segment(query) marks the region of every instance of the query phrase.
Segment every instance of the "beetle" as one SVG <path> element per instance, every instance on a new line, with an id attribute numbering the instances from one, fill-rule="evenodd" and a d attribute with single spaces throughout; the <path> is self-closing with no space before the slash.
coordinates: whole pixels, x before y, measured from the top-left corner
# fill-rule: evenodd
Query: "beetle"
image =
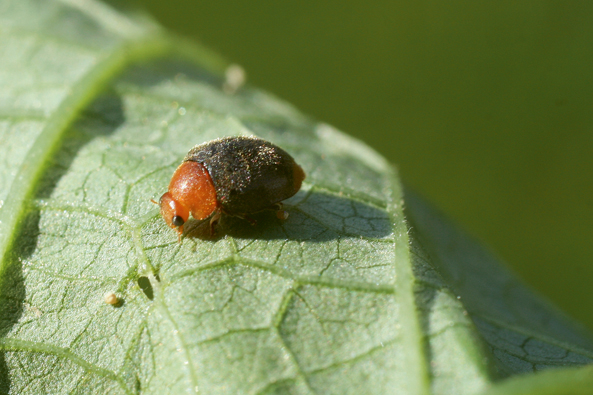
<path id="1" fill-rule="evenodd" d="M 161 214 L 168 226 L 177 230 L 180 237 L 191 212 L 192 217 L 198 220 L 210 219 L 211 234 L 215 234 L 215 226 L 222 214 L 240 217 L 255 225 L 255 221 L 247 215 L 268 209 L 275 209 L 279 218 L 285 219 L 288 215 L 282 209 L 282 201 L 296 194 L 306 176 L 303 170 L 286 151 L 269 142 L 254 136 L 239 136 L 216 139 L 196 146 L 190 150 L 172 176 L 167 192 L 162 195 L 159 201 Z"/>

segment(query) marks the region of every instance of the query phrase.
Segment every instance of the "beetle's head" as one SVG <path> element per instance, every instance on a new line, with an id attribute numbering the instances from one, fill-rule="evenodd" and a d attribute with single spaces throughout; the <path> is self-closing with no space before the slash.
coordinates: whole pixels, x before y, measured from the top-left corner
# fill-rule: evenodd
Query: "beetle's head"
<path id="1" fill-rule="evenodd" d="M 170 227 L 175 229 L 181 234 L 183 231 L 183 226 L 187 221 L 189 217 L 189 210 L 182 204 L 174 199 L 169 192 L 165 192 L 160 199 L 160 204 L 161 214 L 166 222 Z"/>

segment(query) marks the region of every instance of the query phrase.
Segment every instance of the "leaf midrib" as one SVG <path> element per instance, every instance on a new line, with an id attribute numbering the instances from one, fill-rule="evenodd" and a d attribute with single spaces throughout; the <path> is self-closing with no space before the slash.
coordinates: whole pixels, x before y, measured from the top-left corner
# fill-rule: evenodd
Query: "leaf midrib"
<path id="1" fill-rule="evenodd" d="M 406 320 L 401 326 L 403 351 L 409 371 L 407 376 L 410 377 L 408 393 L 423 395 L 430 393 L 430 375 L 425 350 L 426 344 L 422 333 L 419 313 L 414 292 L 416 281 L 412 268 L 412 260 L 410 256 L 410 243 L 407 226 L 403 211 L 403 190 L 394 169 L 389 167 L 391 189 L 390 200 L 388 208 L 393 226 L 395 255 L 395 269 L 396 277 L 394 286 L 397 291 L 398 299 L 401 310 L 401 319 Z"/>

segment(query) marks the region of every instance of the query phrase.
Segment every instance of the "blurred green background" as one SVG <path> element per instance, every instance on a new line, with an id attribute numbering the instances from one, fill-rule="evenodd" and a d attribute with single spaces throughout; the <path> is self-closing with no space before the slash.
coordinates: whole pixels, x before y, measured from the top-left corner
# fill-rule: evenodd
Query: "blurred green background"
<path id="1" fill-rule="evenodd" d="M 543 293 L 563 309 L 593 329 L 593 245 L 591 241 L 593 217 L 593 2 L 560 0 L 438 1 L 373 0 L 369 1 L 280 1 L 146 0 L 139 3 L 169 29 L 198 40 L 247 69 L 249 82 L 272 92 L 306 112 L 363 140 L 399 166 L 403 179 L 494 250 L 530 285 Z"/>

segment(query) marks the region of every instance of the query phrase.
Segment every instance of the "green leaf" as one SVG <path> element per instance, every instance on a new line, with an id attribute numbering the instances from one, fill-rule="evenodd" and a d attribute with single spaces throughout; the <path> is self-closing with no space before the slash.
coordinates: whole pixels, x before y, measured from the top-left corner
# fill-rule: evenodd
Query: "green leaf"
<path id="1" fill-rule="evenodd" d="M 483 394 L 486 395 L 587 395 L 593 393 L 593 366 L 584 366 L 586 367 L 548 370 L 534 374 L 527 375 L 523 375 L 507 380 L 500 385 L 494 387 Z"/>
<path id="2" fill-rule="evenodd" d="M 0 6 L 0 207 L 0 392 L 19 394 L 58 393 L 349 394 L 469 394 L 511 385 L 504 377 L 555 366 L 580 365 L 593 361 L 593 344 L 559 314 L 520 285 L 490 255 L 452 227 L 411 192 L 406 192 L 406 223 L 402 189 L 394 168 L 369 148 L 325 124 L 318 123 L 272 96 L 247 86 L 232 94 L 223 91 L 225 62 L 203 49 L 164 32 L 143 14 L 123 14 L 93 0 L 1 1 Z M 256 227 L 236 218 L 223 217 L 218 238 L 210 238 L 207 223 L 194 222 L 180 243 L 149 199 L 159 199 L 175 168 L 192 145 L 223 136 L 255 134 L 288 150 L 308 174 L 302 190 L 285 204 L 291 216 L 283 223 L 268 213 L 258 213 Z M 556 376 L 530 375 L 526 382 L 534 388 Z M 114 292 L 121 301 L 114 307 L 103 300 L 106 292 Z"/>
<path id="3" fill-rule="evenodd" d="M 590 336 L 579 327 L 568 324 L 568 320 L 562 314 L 529 290 L 473 240 L 454 227 L 412 191 L 406 190 L 406 215 L 411 235 L 411 248 L 416 279 L 419 283 L 417 291 L 419 306 L 434 310 L 423 316 L 425 332 L 430 338 L 428 350 L 434 350 L 432 361 L 433 374 L 448 377 L 452 380 L 449 388 L 453 388 L 460 375 L 466 372 L 458 363 L 450 363 L 464 355 L 476 362 L 470 366 L 479 366 L 482 362 L 495 371 L 494 380 L 555 367 L 575 366 L 592 363 L 593 357 Z M 442 314 L 451 310 L 450 304 L 452 299 L 457 300 L 462 306 L 462 315 L 471 317 L 471 326 L 457 314 Z M 467 343 L 477 344 L 471 338 L 478 335 L 486 350 L 481 352 L 468 348 Z M 540 389 L 538 376 L 530 375 L 529 385 Z M 477 386 L 469 393 L 479 393 Z M 435 393 L 448 393 L 446 388 Z M 491 389 L 498 394 L 496 385 Z M 461 389 L 451 393 L 463 393 Z M 480 362 L 477 358 L 486 358 Z"/>

